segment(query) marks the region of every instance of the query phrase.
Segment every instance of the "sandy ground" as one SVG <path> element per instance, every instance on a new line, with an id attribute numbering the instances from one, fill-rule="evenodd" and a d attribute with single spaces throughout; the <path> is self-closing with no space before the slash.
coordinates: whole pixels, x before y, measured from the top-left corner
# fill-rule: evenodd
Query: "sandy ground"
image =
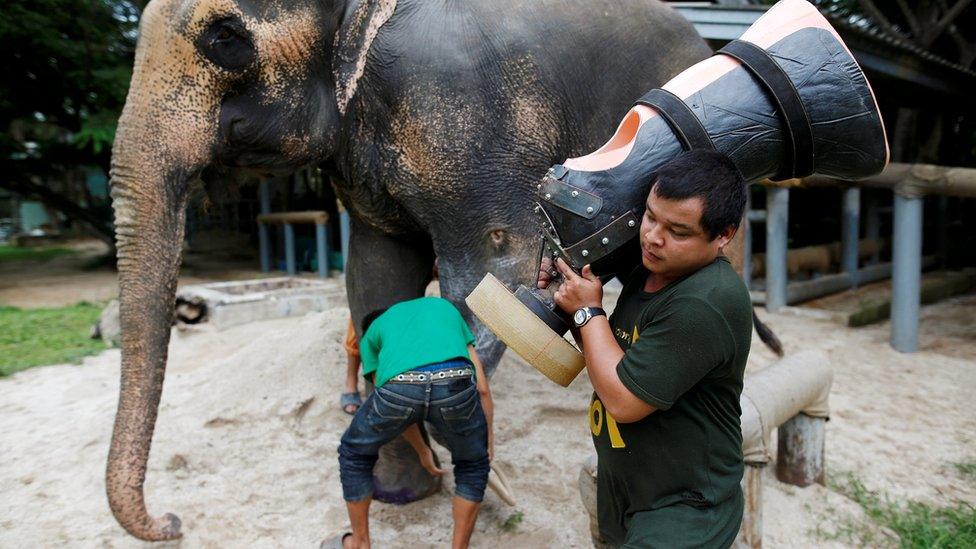
<path id="1" fill-rule="evenodd" d="M 184 546 L 311 547 L 347 525 L 339 484 L 336 446 L 349 419 L 336 406 L 345 357 L 342 345 L 348 310 L 338 308 L 301 317 L 253 323 L 218 332 L 205 328 L 173 333 L 165 388 L 145 488 L 151 513 L 175 512 L 183 519 Z M 917 499 L 942 505 L 960 501 L 976 504 L 976 480 L 963 478 L 951 463 L 976 460 L 976 413 L 970 405 L 976 385 L 976 293 L 923 308 L 922 351 L 903 356 L 888 347 L 888 323 L 855 330 L 799 314 L 763 315 L 790 351 L 814 347 L 826 351 L 835 372 L 827 437 L 827 461 L 830 472 L 854 472 L 870 489 L 883 491 L 896 500 Z M 80 364 L 34 368 L 0 381 L 0 547 L 71 546 L 136 546 L 108 513 L 102 477 L 118 392 L 119 350 L 109 350 Z M 577 494 L 578 467 L 591 452 L 586 413 L 590 388 L 584 372 L 567 390 L 554 385 L 511 353 L 507 354 L 492 381 L 496 402 L 496 455 L 509 475 L 519 505 L 512 509 L 489 492 L 473 540 L 474 547 L 588 547 L 588 521 Z M 764 541 L 767 547 L 852 546 L 854 539 L 829 535 L 863 519 L 857 504 L 819 485 L 801 489 L 777 482 L 768 466 L 764 478 Z M 444 547 L 450 542 L 450 475 L 441 494 L 406 506 L 373 505 L 373 537 L 377 547 Z M 763 368 L 775 358 L 755 340 L 749 369 Z M 509 531 L 503 525 L 518 510 L 524 517 Z"/>

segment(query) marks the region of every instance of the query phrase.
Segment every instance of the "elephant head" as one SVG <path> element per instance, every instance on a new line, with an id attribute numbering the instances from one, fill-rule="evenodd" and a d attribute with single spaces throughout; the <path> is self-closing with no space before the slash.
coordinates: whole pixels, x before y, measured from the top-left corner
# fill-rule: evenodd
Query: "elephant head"
<path id="1" fill-rule="evenodd" d="M 120 279 L 122 370 L 120 396 L 107 466 L 107 493 L 112 513 L 127 531 L 144 541 L 178 538 L 181 523 L 173 514 L 154 519 L 147 512 L 143 493 L 146 465 L 164 378 L 172 308 L 180 262 L 189 184 L 208 166 L 221 166 L 264 174 L 289 172 L 331 156 L 337 142 L 341 99 L 348 96 L 361 66 L 358 48 L 368 46 L 370 27 L 383 13 L 362 9 L 352 13 L 330 2 L 203 0 L 152 0 L 143 14 L 130 89 L 119 124 L 113 152 L 111 176 Z M 334 64 L 337 49 L 345 60 Z"/>

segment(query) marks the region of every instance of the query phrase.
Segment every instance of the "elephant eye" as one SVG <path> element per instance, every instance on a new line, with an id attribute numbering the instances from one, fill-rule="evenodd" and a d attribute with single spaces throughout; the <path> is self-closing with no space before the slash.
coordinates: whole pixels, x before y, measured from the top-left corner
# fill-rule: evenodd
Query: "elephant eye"
<path id="1" fill-rule="evenodd" d="M 250 35 L 242 21 L 235 17 L 225 17 L 212 22 L 199 37 L 196 44 L 202 55 L 220 67 L 230 71 L 239 71 L 253 63 L 256 57 L 256 51 Z"/>

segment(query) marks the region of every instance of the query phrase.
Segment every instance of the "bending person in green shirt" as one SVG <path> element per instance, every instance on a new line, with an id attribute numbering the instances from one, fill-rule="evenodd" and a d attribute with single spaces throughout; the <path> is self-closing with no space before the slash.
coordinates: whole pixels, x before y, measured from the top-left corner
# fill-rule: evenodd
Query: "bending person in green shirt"
<path id="1" fill-rule="evenodd" d="M 600 540 L 610 546 L 641 547 L 726 547 L 732 544 L 740 528 L 743 506 L 740 482 L 743 472 L 739 399 L 751 341 L 752 309 L 747 289 L 722 252 L 738 228 L 746 200 L 746 186 L 732 161 L 717 152 L 696 150 L 681 154 L 658 171 L 649 195 L 640 230 L 641 263 L 626 280 L 612 317 L 608 320 L 602 310 L 602 284 L 587 266 L 577 275 L 561 259 L 556 265 L 566 280 L 553 296 L 562 310 L 575 315 L 575 335 L 583 351 L 593 391 L 590 409 L 590 426 L 598 457 L 597 500 Z M 540 287 L 548 285 L 548 277 L 540 273 Z"/>
<path id="2" fill-rule="evenodd" d="M 422 465 L 433 475 L 442 475 L 419 429 L 419 422 L 427 421 L 441 434 L 451 452 L 455 480 L 453 548 L 462 548 L 468 545 L 487 483 L 492 447 L 492 401 L 488 381 L 474 347 L 475 339 L 459 312 L 449 301 L 435 297 L 425 297 L 399 303 L 384 311 L 375 311 L 364 318 L 360 350 L 364 376 L 372 376 L 375 389 L 356 413 L 339 446 L 340 477 L 353 532 L 344 534 L 335 543 L 347 548 L 369 547 L 368 511 L 373 491 L 372 475 L 380 447 L 402 434 L 418 454 Z"/>

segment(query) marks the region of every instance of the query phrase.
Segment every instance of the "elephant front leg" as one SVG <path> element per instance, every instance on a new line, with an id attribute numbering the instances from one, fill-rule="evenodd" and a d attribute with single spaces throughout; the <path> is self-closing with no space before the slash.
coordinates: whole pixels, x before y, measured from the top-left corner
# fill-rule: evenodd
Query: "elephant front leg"
<path id="1" fill-rule="evenodd" d="M 362 336 L 361 321 L 371 311 L 387 308 L 399 302 L 423 296 L 426 288 L 432 278 L 434 255 L 430 239 L 425 235 L 413 235 L 409 238 L 395 238 L 381 234 L 353 218 L 346 281 L 350 311 L 357 333 Z M 441 478 L 430 476 L 421 465 L 415 451 L 400 437 L 381 448 L 378 461 L 374 470 L 374 498 L 385 503 L 406 503 L 424 498 L 440 490 Z"/>

